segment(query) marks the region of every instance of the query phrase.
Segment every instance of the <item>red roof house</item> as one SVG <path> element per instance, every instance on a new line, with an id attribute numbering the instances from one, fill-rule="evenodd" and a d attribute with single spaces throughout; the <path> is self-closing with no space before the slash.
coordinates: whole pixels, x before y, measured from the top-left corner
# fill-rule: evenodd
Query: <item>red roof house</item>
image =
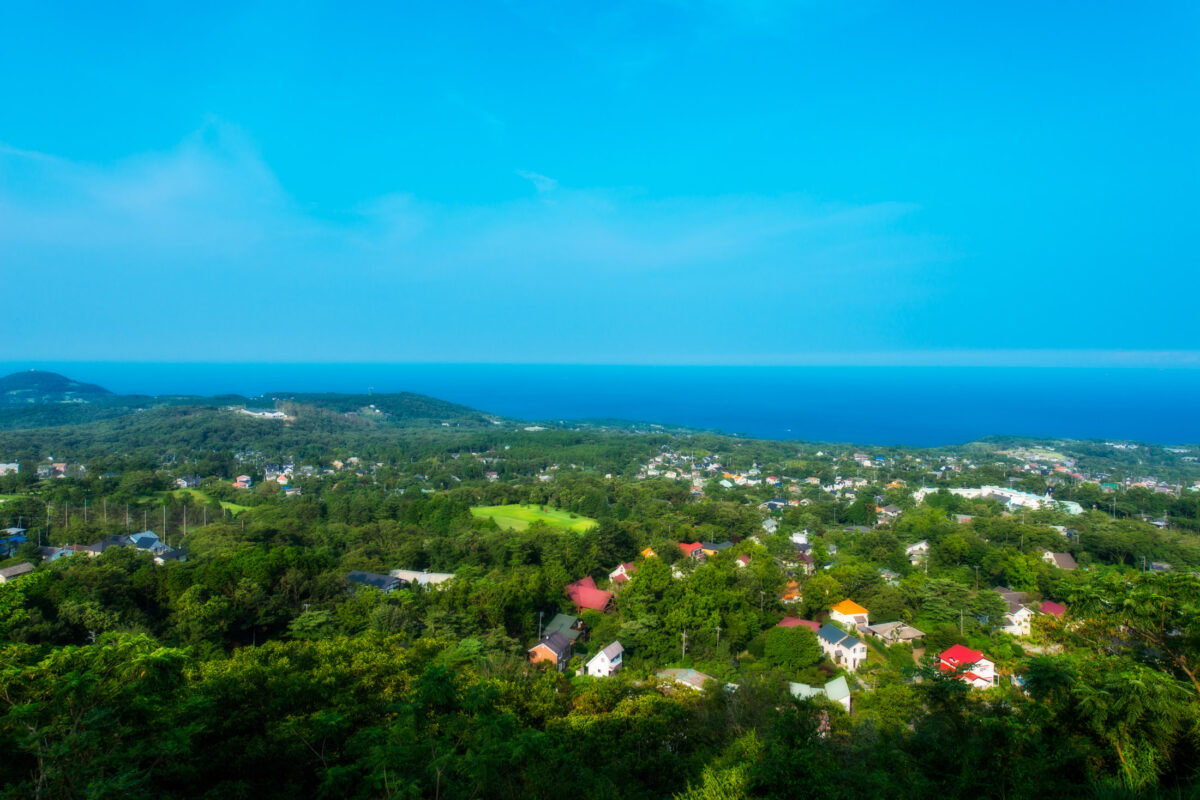
<path id="1" fill-rule="evenodd" d="M 589 609 L 603 612 L 607 610 L 614 595 L 610 592 L 598 589 L 590 575 L 582 579 L 567 585 L 565 589 L 567 596 L 581 609 Z"/>
<path id="2" fill-rule="evenodd" d="M 820 629 L 820 624 L 814 621 L 801 619 L 793 617 L 784 617 L 776 626 L 788 628 L 793 627 L 807 627 L 815 633 Z"/>
<path id="3" fill-rule="evenodd" d="M 992 687 L 996 682 L 995 664 L 981 653 L 970 649 L 960 644 L 956 644 L 939 655 L 938 668 L 944 672 L 953 672 L 959 670 L 967 670 L 960 675 L 962 680 L 973 687 L 982 689 Z"/>
<path id="4" fill-rule="evenodd" d="M 679 543 L 679 546 L 684 555 L 690 556 L 695 554 L 697 551 L 702 549 L 702 543 L 697 542 L 695 543 Z"/>
<path id="5" fill-rule="evenodd" d="M 1060 619 L 1066 613 L 1066 607 L 1059 603 L 1051 601 L 1043 601 L 1040 606 L 1041 613 L 1050 615 Z"/>

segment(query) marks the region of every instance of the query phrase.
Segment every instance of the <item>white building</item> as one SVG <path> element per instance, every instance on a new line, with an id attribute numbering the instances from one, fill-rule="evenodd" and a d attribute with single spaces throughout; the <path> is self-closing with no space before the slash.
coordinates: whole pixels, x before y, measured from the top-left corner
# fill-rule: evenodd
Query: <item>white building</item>
<path id="1" fill-rule="evenodd" d="M 593 677 L 611 677 L 621 668 L 624 649 L 619 641 L 615 641 L 603 649 L 590 659 L 585 666 L 585 675 Z"/>
<path id="2" fill-rule="evenodd" d="M 915 566 L 921 563 L 928 555 L 930 548 L 929 544 L 926 540 L 922 540 L 905 548 L 905 552 L 911 564 Z"/>
<path id="3" fill-rule="evenodd" d="M 995 670 L 995 663 L 984 657 L 982 653 L 970 649 L 957 643 L 939 656 L 938 668 L 944 672 L 963 670 L 960 678 L 974 688 L 985 689 L 996 685 L 998 680 Z"/>
<path id="4" fill-rule="evenodd" d="M 823 652 L 837 665 L 842 666 L 851 671 L 855 671 L 867 658 L 867 646 L 857 638 L 832 625 L 826 624 L 819 629 L 817 633 L 819 643 Z"/>

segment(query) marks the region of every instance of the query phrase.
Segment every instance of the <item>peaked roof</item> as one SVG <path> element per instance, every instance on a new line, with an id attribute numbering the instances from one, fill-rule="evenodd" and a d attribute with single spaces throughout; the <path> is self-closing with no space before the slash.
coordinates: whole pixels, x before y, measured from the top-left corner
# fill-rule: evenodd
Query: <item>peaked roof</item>
<path id="1" fill-rule="evenodd" d="M 860 641 L 855 637 L 830 624 L 827 624 L 820 627 L 817 633 L 818 636 L 831 644 L 848 648 L 852 648 L 860 644 Z"/>
<path id="2" fill-rule="evenodd" d="M 1066 611 L 1066 607 L 1059 603 L 1052 601 L 1042 601 L 1040 608 L 1041 613 L 1051 615 L 1057 617 L 1061 617 Z"/>
<path id="3" fill-rule="evenodd" d="M 689 555 L 702 548 L 703 547 L 702 543 L 683 543 L 679 543 L 679 547 L 685 555 Z"/>
<path id="4" fill-rule="evenodd" d="M 605 611 L 613 597 L 612 593 L 597 588 L 594 580 L 590 575 L 586 577 L 568 585 L 565 589 L 567 596 L 578 606 L 582 608 L 600 611 Z"/>
<path id="5" fill-rule="evenodd" d="M 557 657 L 561 658 L 570 653 L 571 645 L 571 641 L 561 633 L 555 632 L 543 637 L 530 651 L 543 646 L 553 652 Z"/>
<path id="6" fill-rule="evenodd" d="M 35 569 L 33 564 L 29 562 L 25 562 L 0 569 L 0 575 L 7 580 L 31 572 Z"/>
<path id="7" fill-rule="evenodd" d="M 953 667 L 972 665 L 985 658 L 981 652 L 975 651 L 960 644 L 956 644 L 939 655 L 940 660 Z"/>
<path id="8" fill-rule="evenodd" d="M 610 660 L 614 659 L 624 652 L 624 647 L 619 641 L 615 641 L 601 650 L 600 653 L 606 656 Z"/>
<path id="9" fill-rule="evenodd" d="M 814 621 L 801 619 L 793 617 L 785 617 L 775 626 L 787 628 L 796 627 L 804 627 L 816 632 L 821 628 L 820 624 Z"/>
<path id="10" fill-rule="evenodd" d="M 573 641 L 581 635 L 582 631 L 574 627 L 580 622 L 579 618 L 561 613 L 557 613 L 544 628 L 544 634 L 548 635 L 552 633 L 560 633 Z"/>
<path id="11" fill-rule="evenodd" d="M 843 614 L 851 616 L 862 614 L 869 614 L 868 610 L 860 605 L 851 600 L 847 599 L 833 606 L 831 610 Z"/>

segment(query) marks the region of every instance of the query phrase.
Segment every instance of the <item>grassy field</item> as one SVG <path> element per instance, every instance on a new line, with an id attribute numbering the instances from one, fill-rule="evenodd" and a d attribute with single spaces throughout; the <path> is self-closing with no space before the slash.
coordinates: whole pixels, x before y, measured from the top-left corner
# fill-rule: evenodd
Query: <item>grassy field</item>
<path id="1" fill-rule="evenodd" d="M 578 516 L 573 516 L 568 512 L 548 508 L 544 511 L 535 505 L 525 506 L 517 504 L 498 506 L 475 506 L 471 508 L 472 514 L 479 517 L 489 517 L 495 520 L 500 527 L 513 530 L 524 530 L 535 521 L 541 521 L 553 526 L 580 532 L 586 531 L 597 524 L 594 519 Z"/>
<path id="2" fill-rule="evenodd" d="M 179 489 L 169 492 L 177 499 L 181 499 L 185 496 L 190 496 L 199 503 L 209 504 L 212 500 L 211 497 L 201 490 L 195 489 Z M 220 504 L 223 509 L 227 510 L 236 515 L 243 512 L 252 510 L 250 506 L 241 505 L 226 501 L 221 501 Z"/>

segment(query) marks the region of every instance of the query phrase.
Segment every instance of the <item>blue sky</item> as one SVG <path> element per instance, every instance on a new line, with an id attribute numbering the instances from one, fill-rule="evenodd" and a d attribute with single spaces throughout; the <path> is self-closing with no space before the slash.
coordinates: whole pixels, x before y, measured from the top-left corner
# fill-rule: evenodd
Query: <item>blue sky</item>
<path id="1" fill-rule="evenodd" d="M 586 363 L 975 363 L 1200 365 L 1200 263 L 1195 242 L 1200 161 L 1200 7 L 1193 3 L 691 2 L 669 2 L 344 4 L 290 3 L 126 4 L 11 3 L 0 6 L 0 71 L 8 77 L 0 110 L 0 274 L 6 299 L 0 360 L 460 361 Z"/>

